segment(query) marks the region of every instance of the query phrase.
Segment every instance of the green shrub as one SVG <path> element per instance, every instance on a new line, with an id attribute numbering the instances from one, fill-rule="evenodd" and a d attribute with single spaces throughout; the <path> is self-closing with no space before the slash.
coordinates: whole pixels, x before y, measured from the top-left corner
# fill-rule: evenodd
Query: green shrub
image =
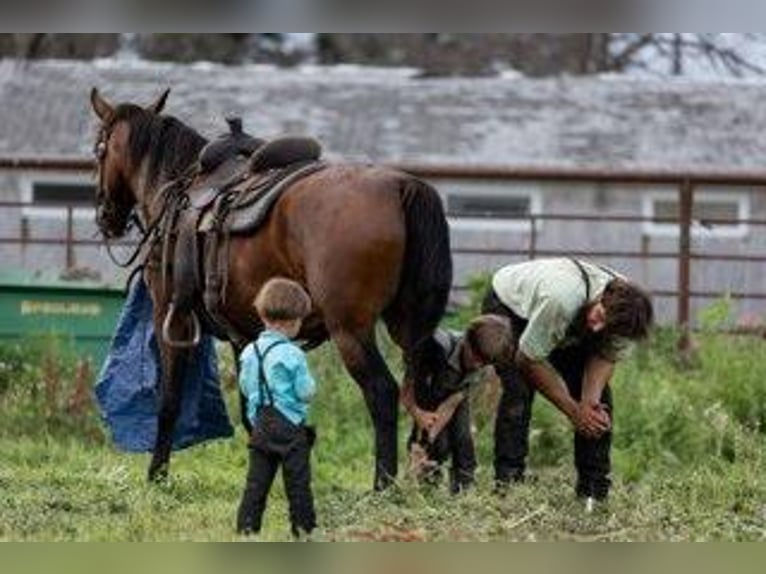
<path id="1" fill-rule="evenodd" d="M 732 302 L 731 298 L 728 294 L 723 297 L 711 303 L 698 312 L 697 316 L 700 327 L 705 331 L 712 332 L 722 330 L 733 326 L 732 309 Z"/>
<path id="2" fill-rule="evenodd" d="M 613 384 L 615 429 L 613 451 L 615 474 L 629 481 L 639 481 L 648 474 L 663 474 L 705 462 L 726 465 L 757 454 L 766 430 L 766 361 L 760 360 L 766 350 L 766 343 L 761 339 L 703 331 L 695 336 L 696 360 L 691 368 L 677 360 L 678 330 L 661 327 L 631 358 L 618 366 Z M 4 411 L 0 431 L 11 436 L 55 435 L 88 442 L 104 440 L 100 420 L 89 398 L 94 372 L 84 373 L 66 341 L 51 339 L 15 346 L 0 346 L 0 398 Z M 367 484 L 372 472 L 373 433 L 368 411 L 359 387 L 347 373 L 332 343 L 309 354 L 310 365 L 320 387 L 311 413 L 320 433 L 317 452 L 328 464 L 327 468 L 337 468 L 329 482 L 342 482 L 347 479 Z M 569 422 L 540 395 L 535 402 L 530 439 L 530 463 L 534 468 L 571 466 L 573 433 Z M 477 448 L 482 465 L 491 466 L 495 407 L 499 392 L 496 382 L 480 386 L 472 396 Z M 240 421 L 233 362 L 224 345 L 220 354 L 225 394 L 233 420 Z M 476 279 L 470 306 L 459 309 L 449 322 L 457 328 L 477 313 L 478 305 L 487 288 L 487 277 Z M 401 354 L 381 329 L 381 347 L 396 379 L 402 380 Z M 412 422 L 402 413 L 400 419 L 400 447 L 404 444 Z"/>
<path id="3" fill-rule="evenodd" d="M 92 400 L 92 389 L 95 373 L 91 365 L 78 359 L 70 339 L 53 336 L 27 339 L 20 344 L 0 346 L 0 399 L 3 404 L 4 416 L 0 422 L 0 428 L 10 436 L 30 436 L 57 435 L 101 442 L 104 438 L 98 416 Z"/>
<path id="4" fill-rule="evenodd" d="M 4 396 L 17 382 L 25 376 L 26 367 L 25 354 L 21 346 L 17 344 L 4 344 L 0 346 L 0 397 Z"/>

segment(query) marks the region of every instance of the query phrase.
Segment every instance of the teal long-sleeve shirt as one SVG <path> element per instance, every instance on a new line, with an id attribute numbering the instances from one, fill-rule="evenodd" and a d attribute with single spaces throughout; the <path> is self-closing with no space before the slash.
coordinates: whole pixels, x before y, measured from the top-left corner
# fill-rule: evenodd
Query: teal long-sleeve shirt
<path id="1" fill-rule="evenodd" d="M 301 424 L 305 422 L 308 412 L 309 403 L 316 390 L 316 384 L 308 369 L 305 353 L 287 337 L 275 330 L 264 330 L 256 341 L 247 345 L 240 356 L 239 387 L 247 399 L 247 411 L 250 421 L 255 422 L 258 408 L 262 401 L 258 382 L 259 374 L 259 360 L 255 345 L 261 355 L 270 347 L 276 344 L 267 354 L 264 361 L 264 370 L 266 381 L 273 397 L 275 407 L 294 424 Z M 264 404 L 268 404 L 268 397 L 263 397 Z"/>

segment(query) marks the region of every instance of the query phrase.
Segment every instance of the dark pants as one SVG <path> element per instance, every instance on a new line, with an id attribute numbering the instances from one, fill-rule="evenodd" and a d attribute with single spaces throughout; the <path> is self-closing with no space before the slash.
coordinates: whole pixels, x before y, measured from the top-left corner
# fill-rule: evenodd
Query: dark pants
<path id="1" fill-rule="evenodd" d="M 474 444 L 471 432 L 471 425 L 470 402 L 467 396 L 456 409 L 449 423 L 430 444 L 424 439 L 417 436 L 417 429 L 413 426 L 408 442 L 408 447 L 417 441 L 426 449 L 429 459 L 439 464 L 432 477 L 438 479 L 441 474 L 441 467 L 451 455 L 452 465 L 449 472 L 450 480 L 450 489 L 451 493 L 457 493 L 470 487 L 474 482 L 474 476 L 477 465 Z"/>
<path id="2" fill-rule="evenodd" d="M 317 526 L 311 487 L 310 453 L 313 441 L 313 430 L 307 427 L 294 425 L 282 417 L 279 429 L 264 428 L 256 421 L 250 446 L 250 459 L 246 485 L 238 512 L 237 529 L 239 533 L 258 533 L 261 528 L 262 517 L 266 507 L 267 498 L 278 468 L 282 467 L 284 486 L 289 505 L 290 518 L 293 535 L 297 537 L 301 532 L 309 533 Z"/>
<path id="3" fill-rule="evenodd" d="M 515 368 L 495 369 L 502 382 L 502 392 L 497 411 L 495 427 L 495 478 L 501 484 L 523 479 L 528 451 L 530 422 L 535 391 L 533 386 L 525 381 Z M 611 484 L 609 476 L 611 468 L 610 457 L 612 435 L 610 431 L 593 440 L 575 432 L 574 441 L 575 464 L 578 476 L 576 490 L 578 496 L 590 496 L 600 499 L 606 498 Z M 571 396 L 576 400 L 580 400 L 586 363 L 593 353 L 586 345 L 576 345 L 554 351 L 549 357 L 549 361 L 565 382 Z M 526 321 L 517 316 L 498 299 L 491 289 L 482 306 L 483 313 L 494 313 L 510 317 L 515 332 L 520 335 L 526 325 Z M 611 392 L 607 384 L 600 400 L 613 416 Z"/>

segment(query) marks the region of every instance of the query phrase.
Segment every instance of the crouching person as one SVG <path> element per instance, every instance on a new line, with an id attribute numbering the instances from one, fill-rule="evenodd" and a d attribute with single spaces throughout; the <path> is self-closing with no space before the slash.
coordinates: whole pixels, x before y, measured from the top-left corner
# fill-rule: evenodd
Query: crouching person
<path id="1" fill-rule="evenodd" d="M 626 357 L 635 343 L 648 337 L 653 320 L 653 308 L 648 293 L 609 268 L 577 259 L 559 258 L 537 260 L 506 266 L 496 272 L 483 305 L 483 312 L 499 314 L 510 319 L 519 339 L 516 360 L 512 368 L 497 370 L 504 389 L 498 405 L 495 432 L 495 475 L 499 488 L 524 479 L 533 399 L 538 390 L 570 419 L 574 428 L 574 456 L 577 473 L 576 495 L 586 500 L 588 506 L 607 497 L 611 484 L 612 401 L 610 383 L 618 361 Z"/>
<path id="2" fill-rule="evenodd" d="M 484 368 L 490 365 L 507 365 L 512 362 L 516 346 L 509 319 L 496 315 L 483 315 L 472 320 L 464 333 L 437 329 L 424 351 L 428 363 L 427 376 L 404 386 L 402 401 L 414 418 L 413 428 L 408 441 L 412 471 L 421 478 L 438 480 L 442 472 L 441 466 L 451 457 L 451 467 L 449 472 L 451 493 L 457 493 L 473 485 L 477 463 L 471 429 L 469 388 L 480 380 Z"/>
<path id="3" fill-rule="evenodd" d="M 309 533 L 316 527 L 316 521 L 311 484 L 310 453 L 315 437 L 313 428 L 305 425 L 309 402 L 315 391 L 315 383 L 308 369 L 305 355 L 301 349 L 291 341 L 299 332 L 302 321 L 311 311 L 311 300 L 300 285 L 290 280 L 278 278 L 269 281 L 263 286 L 255 300 L 255 307 L 266 328 L 255 341 L 249 344 L 241 354 L 239 385 L 247 401 L 247 412 L 253 426 L 249 444 L 250 456 L 246 485 L 238 511 L 237 531 L 244 534 L 259 533 L 268 495 L 277 470 L 281 467 L 289 508 L 292 533 L 296 538 Z"/>

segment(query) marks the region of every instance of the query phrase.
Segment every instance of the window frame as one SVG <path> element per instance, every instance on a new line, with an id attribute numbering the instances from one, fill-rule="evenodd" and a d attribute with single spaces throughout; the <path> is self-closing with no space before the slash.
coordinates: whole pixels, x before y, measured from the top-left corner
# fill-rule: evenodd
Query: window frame
<path id="1" fill-rule="evenodd" d="M 34 195 L 35 185 L 40 184 L 80 185 L 84 187 L 94 187 L 94 200 L 92 206 L 88 207 L 80 206 L 72 208 L 72 218 L 78 220 L 95 219 L 95 185 L 92 178 L 78 174 L 60 173 L 30 173 L 25 176 L 21 187 L 22 202 L 25 204 L 22 209 L 22 217 L 29 219 L 53 219 L 64 222 L 67 218 L 67 206 L 43 206 L 34 203 Z"/>
<path id="2" fill-rule="evenodd" d="M 536 215 L 542 214 L 542 191 L 531 186 L 519 185 L 513 182 L 460 181 L 454 180 L 440 183 L 439 187 L 444 199 L 445 211 L 450 227 L 457 230 L 507 232 L 531 232 L 530 220 L 526 218 L 517 219 L 500 216 L 495 217 L 489 216 L 474 217 L 463 215 L 453 215 L 449 213 L 449 204 L 450 196 L 470 197 L 474 195 L 529 199 L 529 213 Z M 538 219 L 534 222 L 536 231 L 540 231 L 542 227 L 542 221 Z"/>
<path id="3" fill-rule="evenodd" d="M 712 203 L 737 203 L 737 219 L 742 220 L 751 218 L 751 197 L 750 190 L 726 191 L 724 187 L 713 189 L 699 189 L 694 191 L 694 202 L 700 201 Z M 746 223 L 739 223 L 732 225 L 718 224 L 708 228 L 701 225 L 693 219 L 691 229 L 691 237 L 708 238 L 744 238 L 750 233 L 750 226 Z M 679 201 L 679 195 L 677 191 L 671 190 L 655 190 L 644 193 L 642 200 L 642 214 L 647 220 L 655 217 L 655 204 L 659 201 Z M 651 237 L 678 237 L 680 229 L 679 223 L 659 223 L 652 221 L 643 221 L 642 234 Z"/>

